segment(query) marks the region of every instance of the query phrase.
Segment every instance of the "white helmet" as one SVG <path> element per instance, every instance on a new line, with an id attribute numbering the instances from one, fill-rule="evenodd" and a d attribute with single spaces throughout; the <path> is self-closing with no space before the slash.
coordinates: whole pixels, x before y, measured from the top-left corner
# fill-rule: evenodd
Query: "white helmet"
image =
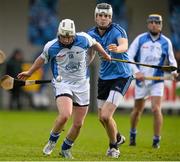
<path id="1" fill-rule="evenodd" d="M 147 22 L 154 21 L 158 21 L 162 23 L 162 16 L 158 14 L 150 14 L 147 19 Z"/>
<path id="2" fill-rule="evenodd" d="M 58 28 L 58 35 L 69 36 L 75 36 L 75 25 L 73 20 L 69 19 L 65 19 L 61 21 Z"/>
<path id="3" fill-rule="evenodd" d="M 104 3 L 100 3 L 99 5 L 98 3 L 95 9 L 95 15 L 94 13 L 96 19 L 97 14 L 104 13 L 111 16 L 112 19 L 113 13 L 112 6 L 110 4 Z"/>

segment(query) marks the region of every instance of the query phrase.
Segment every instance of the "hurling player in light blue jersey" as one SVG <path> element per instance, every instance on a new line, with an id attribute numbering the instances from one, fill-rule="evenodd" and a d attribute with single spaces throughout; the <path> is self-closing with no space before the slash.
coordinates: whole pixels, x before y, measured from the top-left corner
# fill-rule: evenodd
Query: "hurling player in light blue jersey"
<path id="1" fill-rule="evenodd" d="M 98 51 L 104 59 L 111 60 L 111 58 L 97 41 L 84 32 L 78 33 L 75 32 L 75 25 L 73 20 L 67 19 L 63 19 L 60 23 L 58 30 L 57 38 L 49 42 L 45 45 L 44 50 L 40 56 L 36 59 L 31 68 L 27 71 L 18 74 L 18 79 L 26 79 L 30 76 L 46 62 L 50 62 L 53 75 L 54 78 L 53 81 L 54 90 L 56 98 L 56 102 L 59 114 L 58 115 L 51 131 L 49 139 L 42 152 L 46 155 L 50 155 L 54 148 L 60 135 L 64 128 L 69 118 L 73 115 L 73 122 L 63 143 L 61 149 L 60 153 L 63 157 L 67 158 L 72 159 L 73 157 L 70 150 L 74 142 L 78 136 L 88 110 L 89 100 L 89 81 L 86 76 L 86 72 L 87 68 L 86 62 L 87 49 L 91 48 Z"/>
<path id="2" fill-rule="evenodd" d="M 119 158 L 120 152 L 118 146 L 125 142 L 125 137 L 121 135 L 118 131 L 116 123 L 114 119 L 113 120 L 113 115 L 116 109 L 120 103 L 122 98 L 125 94 L 132 80 L 132 74 L 131 69 L 129 65 L 125 63 L 115 62 L 116 61 L 109 62 L 105 60 L 101 60 L 100 68 L 99 72 L 98 89 L 98 95 L 97 99 L 98 107 L 98 113 L 100 121 L 104 127 L 107 133 L 109 140 L 109 147 L 107 151 L 106 155 L 115 158 Z M 113 13 L 111 5 L 105 3 L 101 3 L 96 5 L 95 12 L 95 21 L 97 25 L 88 31 L 88 34 L 95 38 L 104 48 L 111 57 L 126 60 L 128 60 L 128 56 L 126 52 L 128 48 L 128 42 L 127 35 L 124 29 L 119 26 L 118 24 L 112 23 L 112 17 Z"/>
<path id="3" fill-rule="evenodd" d="M 131 114 L 131 120 L 130 141 L 130 145 L 135 147 L 136 143 L 136 135 L 137 131 L 136 128 L 140 117 L 144 109 L 145 102 L 146 96 L 151 96 L 151 103 L 152 111 L 154 115 L 154 121 L 153 125 L 154 129 L 153 144 L 151 145 L 155 148 L 159 148 L 160 146 L 159 144 L 161 136 L 160 135 L 163 122 L 163 117 L 161 111 L 161 105 L 164 88 L 164 81 L 160 81 L 144 80 L 144 76 L 163 76 L 164 72 L 158 69 L 151 68 L 140 66 L 132 65 L 133 70 L 136 78 L 135 93 L 135 101 L 134 108 Z M 165 36 L 161 33 L 162 27 L 162 19 L 161 15 L 155 14 L 150 14 L 147 19 L 147 24 L 148 32 L 138 35 L 132 43 L 128 51 L 128 54 L 131 60 L 131 61 L 135 61 L 146 64 L 151 64 L 161 66 L 167 62 L 169 65 L 177 67 L 176 61 L 174 57 L 173 48 L 170 40 Z M 176 71 L 171 75 L 177 76 Z"/>

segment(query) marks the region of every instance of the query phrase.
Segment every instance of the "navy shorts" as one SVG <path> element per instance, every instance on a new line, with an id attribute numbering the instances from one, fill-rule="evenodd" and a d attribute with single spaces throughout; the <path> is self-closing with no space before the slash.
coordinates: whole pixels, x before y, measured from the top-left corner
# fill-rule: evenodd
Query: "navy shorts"
<path id="1" fill-rule="evenodd" d="M 127 78 L 121 78 L 109 80 L 103 80 L 99 78 L 98 83 L 98 94 L 97 98 L 102 100 L 106 100 L 108 97 L 111 90 L 117 91 L 121 93 L 124 96 L 128 89 L 130 85 L 132 80 L 133 80 L 133 76 L 131 76 Z"/>

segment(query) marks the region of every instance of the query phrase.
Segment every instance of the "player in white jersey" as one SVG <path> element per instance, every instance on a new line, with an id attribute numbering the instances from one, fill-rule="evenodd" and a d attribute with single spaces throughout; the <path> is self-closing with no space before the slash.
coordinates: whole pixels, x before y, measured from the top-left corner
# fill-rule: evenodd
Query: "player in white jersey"
<path id="1" fill-rule="evenodd" d="M 151 97 L 151 104 L 152 110 L 154 117 L 154 121 L 153 125 L 154 129 L 153 144 L 151 145 L 155 148 L 159 148 L 160 146 L 161 130 L 163 122 L 163 118 L 161 110 L 161 106 L 162 98 L 164 90 L 164 81 L 160 81 L 144 80 L 144 76 L 163 76 L 164 72 L 160 70 L 141 66 L 132 65 L 136 80 L 135 89 L 135 102 L 133 110 L 131 114 L 131 120 L 130 141 L 130 145 L 135 147 L 136 143 L 137 125 L 144 108 L 146 97 L 149 96 Z M 171 42 L 168 38 L 161 33 L 162 27 L 162 19 L 161 15 L 156 14 L 152 14 L 148 16 L 147 23 L 148 32 L 139 35 L 135 39 L 130 46 L 128 52 L 129 58 L 130 56 L 131 61 L 136 61 L 141 63 L 157 65 L 161 66 L 167 63 L 172 66 L 178 67 L 175 59 Z M 172 73 L 176 77 L 178 73 L 174 72 Z"/>
<path id="2" fill-rule="evenodd" d="M 60 154 L 66 158 L 73 158 L 70 150 L 74 142 L 78 136 L 88 110 L 89 98 L 89 82 L 86 76 L 86 55 L 89 48 L 96 50 L 101 53 L 102 57 L 110 61 L 111 57 L 107 54 L 99 43 L 98 43 L 86 33 L 76 33 L 74 21 L 69 19 L 65 19 L 60 22 L 58 30 L 57 38 L 49 42 L 45 45 L 44 50 L 40 56 L 36 59 L 31 68 L 27 71 L 20 73 L 18 76 L 19 79 L 26 79 L 30 76 L 45 63 L 50 61 L 53 75 L 54 78 L 52 82 L 53 84 L 56 98 L 56 102 L 59 114 L 58 115 L 51 131 L 49 139 L 42 152 L 46 155 L 50 155 L 54 148 L 60 135 L 63 130 L 68 119 L 73 115 L 73 122 L 64 141 L 62 145 Z M 62 76 L 62 80 L 60 79 Z"/>

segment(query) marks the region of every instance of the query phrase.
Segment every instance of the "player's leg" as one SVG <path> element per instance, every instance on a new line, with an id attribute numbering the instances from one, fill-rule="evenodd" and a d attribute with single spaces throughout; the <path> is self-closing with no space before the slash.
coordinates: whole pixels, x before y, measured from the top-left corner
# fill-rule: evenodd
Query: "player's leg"
<path id="1" fill-rule="evenodd" d="M 136 99 L 134 105 L 134 107 L 131 113 L 130 126 L 131 124 L 130 135 L 130 144 L 128 145 L 133 146 L 137 145 L 136 144 L 136 141 L 137 127 L 138 122 L 140 119 L 142 113 L 144 109 L 145 101 L 144 99 Z"/>
<path id="2" fill-rule="evenodd" d="M 109 102 L 107 102 L 107 99 L 110 93 L 110 91 L 112 84 L 110 81 L 104 81 L 100 79 L 98 81 L 98 101 L 97 99 L 98 107 L 98 111 L 99 119 L 105 129 L 109 139 L 109 147 L 106 154 L 112 157 L 112 156 L 119 157 L 120 153 L 117 146 L 117 142 L 116 135 L 118 131 L 117 130 L 117 126 L 113 118 L 112 117 L 114 112 L 116 108 L 116 106 Z"/>
<path id="3" fill-rule="evenodd" d="M 154 121 L 153 126 L 154 130 L 153 145 L 154 148 L 158 148 L 161 146 L 159 145 L 161 136 L 160 135 L 163 122 L 163 116 L 161 110 L 161 103 L 162 97 L 160 96 L 152 96 L 151 101 L 152 99 L 152 110 L 154 117 Z"/>
<path id="4" fill-rule="evenodd" d="M 117 143 L 118 147 L 124 143 L 125 143 L 125 138 L 119 131 L 116 123 L 114 119 L 112 117 L 112 120 L 113 124 L 117 131 L 116 136 Z M 105 129 L 105 127 L 103 123 L 100 118 L 101 114 L 101 107 L 102 107 L 101 105 L 98 109 L 98 114 L 99 120 Z M 105 101 L 101 100 L 103 101 L 99 101 L 105 103 Z"/>
<path id="5" fill-rule="evenodd" d="M 102 122 L 107 134 L 109 138 L 109 147 L 107 151 L 106 155 L 114 158 L 118 158 L 120 154 L 120 152 L 118 148 L 117 142 L 117 138 L 116 138 L 118 130 L 117 132 L 117 126 L 115 120 L 113 119 L 113 115 L 116 109 L 116 105 L 113 104 L 109 102 L 105 102 L 105 103 L 102 108 L 101 111 L 100 117 L 100 121 Z"/>
<path id="6" fill-rule="evenodd" d="M 118 158 L 120 154 L 117 143 L 117 134 L 118 132 L 116 123 L 114 119 L 113 120 L 113 115 L 116 109 L 119 105 L 121 100 L 126 92 L 131 82 L 131 78 L 126 78 L 128 79 L 123 78 L 119 78 L 119 79 L 112 80 L 110 81 L 102 81 L 102 86 L 105 82 L 104 87 L 99 86 L 98 93 L 100 90 L 104 91 L 104 96 L 99 93 L 98 94 L 98 98 L 99 100 L 102 98 L 106 99 L 106 101 L 103 105 L 101 109 L 100 115 L 100 120 L 106 130 L 107 134 L 109 138 L 109 148 L 107 152 L 107 155 L 112 157 L 114 158 Z M 110 87 L 109 89 L 106 87 Z M 107 95 L 108 93 L 108 97 Z"/>
<path id="7" fill-rule="evenodd" d="M 62 145 L 61 150 L 61 155 L 66 158 L 71 159 L 73 158 L 70 150 L 72 146 L 79 134 L 81 128 L 83 124 L 88 110 L 89 100 L 89 80 L 86 80 L 82 82 L 72 86 L 71 88 L 73 93 L 73 122 L 71 127 Z"/>
<path id="8" fill-rule="evenodd" d="M 163 123 L 163 117 L 161 109 L 162 98 L 164 91 L 164 83 L 161 82 L 161 83 L 154 84 L 151 89 L 151 96 L 152 110 L 154 117 L 153 129 L 154 127 L 153 145 L 151 145 L 155 148 L 160 148 L 161 131 Z"/>
<path id="9" fill-rule="evenodd" d="M 117 131 L 117 127 L 113 118 L 113 115 L 116 109 L 116 106 L 109 102 L 105 102 L 101 110 L 100 119 L 100 120 L 103 124 L 103 125 L 105 128 L 110 140 L 110 143 L 116 143 L 117 139 L 116 138 Z"/>
<path id="10" fill-rule="evenodd" d="M 56 101 L 59 113 L 56 119 L 53 127 L 51 131 L 48 143 L 46 144 L 43 150 L 43 153 L 46 155 L 50 155 L 52 152 L 56 144 L 61 132 L 63 129 L 67 121 L 70 117 L 72 113 L 72 99 L 69 97 L 65 96 L 61 96 L 57 98 Z"/>
<path id="11" fill-rule="evenodd" d="M 131 113 L 130 122 L 130 144 L 128 145 L 133 146 L 137 145 L 136 144 L 137 127 L 138 122 L 140 119 L 142 113 L 144 109 L 145 101 L 145 99 L 149 92 L 149 88 L 144 84 L 135 84 L 135 96 L 134 107 Z"/>
<path id="12" fill-rule="evenodd" d="M 70 150 L 73 145 L 73 144 L 78 136 L 80 132 L 80 130 L 84 122 L 85 117 L 88 111 L 88 107 L 86 106 L 82 107 L 74 106 L 73 111 L 73 123 L 65 139 L 64 140 L 63 145 L 62 143 L 61 153 L 63 156 L 64 157 L 69 159 L 73 159 L 73 157 Z"/>
<path id="13" fill-rule="evenodd" d="M 116 132 L 116 142 L 118 147 L 124 143 L 125 143 L 125 138 L 118 130 L 117 125 L 114 119 L 112 117 L 112 122 L 114 126 L 113 127 L 115 128 Z M 101 112 L 102 106 L 104 105 L 105 101 L 103 100 L 98 100 L 98 114 L 99 120 L 105 129 L 106 130 L 105 124 L 104 123 L 101 119 L 101 115 L 102 117 Z M 108 155 L 110 150 L 110 149 L 109 147 L 106 153 L 106 155 Z"/>
<path id="14" fill-rule="evenodd" d="M 72 101 L 71 97 L 65 96 L 60 96 L 62 97 L 58 97 L 56 100 L 57 105 L 59 113 L 55 121 L 54 126 L 52 130 L 52 132 L 53 132 L 57 133 L 62 131 L 66 123 L 71 116 L 72 112 L 72 106 L 73 108 Z"/>
<path id="15" fill-rule="evenodd" d="M 53 84 L 56 91 L 55 90 L 56 99 L 56 103 L 58 110 L 58 115 L 56 119 L 53 127 L 51 131 L 48 143 L 45 146 L 43 150 L 43 153 L 46 155 L 50 155 L 54 148 L 60 135 L 60 134 L 64 127 L 67 121 L 70 117 L 72 113 L 72 106 L 73 108 L 72 99 L 72 94 L 70 85 L 68 83 L 58 82 L 54 80 Z"/>

